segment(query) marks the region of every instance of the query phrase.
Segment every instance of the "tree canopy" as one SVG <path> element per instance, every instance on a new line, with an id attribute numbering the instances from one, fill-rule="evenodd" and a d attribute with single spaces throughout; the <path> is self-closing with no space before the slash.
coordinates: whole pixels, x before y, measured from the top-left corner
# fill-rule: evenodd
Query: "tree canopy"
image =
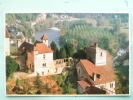
<path id="1" fill-rule="evenodd" d="M 16 59 L 14 59 L 9 56 L 7 56 L 6 59 L 6 74 L 7 78 L 14 72 L 18 70 L 19 66 L 17 62 L 14 60 Z"/>

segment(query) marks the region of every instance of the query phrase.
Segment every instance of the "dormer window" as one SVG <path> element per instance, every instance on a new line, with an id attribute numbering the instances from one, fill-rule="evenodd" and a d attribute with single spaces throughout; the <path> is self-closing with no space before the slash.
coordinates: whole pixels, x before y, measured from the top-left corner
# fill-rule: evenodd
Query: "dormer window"
<path id="1" fill-rule="evenodd" d="M 101 79 L 101 75 L 99 74 L 97 74 L 97 78 L 100 79 Z"/>

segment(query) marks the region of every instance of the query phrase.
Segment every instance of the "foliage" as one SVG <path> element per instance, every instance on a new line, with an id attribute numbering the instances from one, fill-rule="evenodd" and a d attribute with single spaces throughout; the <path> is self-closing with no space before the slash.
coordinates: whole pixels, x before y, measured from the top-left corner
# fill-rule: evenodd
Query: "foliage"
<path id="1" fill-rule="evenodd" d="M 85 49 L 82 48 L 73 54 L 73 58 L 80 59 L 86 59 L 86 55 L 87 55 L 86 51 L 86 47 Z"/>
<path id="2" fill-rule="evenodd" d="M 19 86 L 19 79 L 17 78 L 16 82 L 16 86 Z"/>
<path id="3" fill-rule="evenodd" d="M 77 88 L 76 90 L 77 86 L 77 82 L 76 84 L 77 80 L 76 69 L 68 69 L 67 68 L 66 73 L 65 75 L 53 75 L 51 76 L 53 80 L 57 81 L 57 83 L 61 88 L 63 94 L 73 94 L 77 93 Z"/>
<path id="4" fill-rule="evenodd" d="M 35 78 L 35 85 L 39 88 L 41 88 L 42 84 L 42 82 L 39 75 L 37 73 L 37 76 Z"/>
<path id="5" fill-rule="evenodd" d="M 60 50 L 60 57 L 58 58 L 66 58 L 66 52 L 65 48 L 62 47 Z"/>
<path id="6" fill-rule="evenodd" d="M 129 94 L 129 66 L 118 66 L 114 69 L 117 70 L 117 74 L 116 72 L 117 77 L 116 86 L 115 91 L 116 89 L 116 94 Z"/>
<path id="7" fill-rule="evenodd" d="M 13 75 L 13 72 L 17 71 L 19 67 L 18 68 L 18 63 L 14 60 L 16 59 L 11 58 L 10 56 L 6 56 L 6 78 L 8 78 L 12 73 Z"/>
<path id="8" fill-rule="evenodd" d="M 55 52 L 53 53 L 54 59 L 58 59 L 59 58 L 58 55 L 58 49 L 56 44 L 53 40 L 51 44 L 50 43 L 51 49 Z"/>
<path id="9" fill-rule="evenodd" d="M 67 56 L 65 57 L 72 57 L 74 50 L 73 49 L 73 45 L 70 43 L 66 43 L 64 46 L 64 47 L 66 51 Z"/>

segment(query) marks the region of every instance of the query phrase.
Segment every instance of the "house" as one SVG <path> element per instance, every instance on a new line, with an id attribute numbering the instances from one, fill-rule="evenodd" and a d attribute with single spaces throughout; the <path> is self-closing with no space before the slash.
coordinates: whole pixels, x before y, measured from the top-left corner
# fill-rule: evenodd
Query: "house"
<path id="1" fill-rule="evenodd" d="M 25 66 L 28 70 L 32 71 L 32 75 L 38 75 L 36 74 L 43 75 L 60 74 L 66 66 L 66 64 L 65 59 L 61 59 L 53 60 L 53 52 L 55 51 L 51 50 L 51 49 L 48 45 L 48 37 L 45 35 L 44 34 L 41 38 L 41 41 L 39 41 L 37 40 L 34 44 L 27 42 L 26 41 L 21 44 L 19 48 L 19 53 L 21 53 L 21 55 L 19 57 L 18 61 L 20 66 L 20 70 L 25 70 Z"/>
<path id="2" fill-rule="evenodd" d="M 128 66 L 129 64 L 129 59 L 127 59 L 123 61 L 123 65 Z"/>
<path id="3" fill-rule="evenodd" d="M 120 55 L 127 53 L 127 50 L 125 49 L 119 49 L 117 53 L 118 56 L 122 56 Z"/>
<path id="4" fill-rule="evenodd" d="M 9 56 L 10 54 L 10 36 L 7 28 L 6 26 L 5 33 L 5 52 L 6 56 Z"/>
<path id="5" fill-rule="evenodd" d="M 78 77 L 78 92 L 81 94 L 87 93 L 92 94 L 90 93 L 97 94 L 115 94 L 115 81 L 111 75 L 109 69 L 108 71 L 108 67 L 106 65 L 106 51 L 98 47 L 98 45 L 93 46 L 89 47 L 87 49 L 87 54 L 88 58 L 92 61 L 90 61 L 86 59 L 82 59 L 78 62 L 76 66 Z"/>

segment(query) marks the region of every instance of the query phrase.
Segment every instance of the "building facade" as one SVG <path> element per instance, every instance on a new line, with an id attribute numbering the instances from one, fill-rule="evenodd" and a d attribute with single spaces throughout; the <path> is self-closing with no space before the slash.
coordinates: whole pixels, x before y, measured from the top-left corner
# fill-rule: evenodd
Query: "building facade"
<path id="1" fill-rule="evenodd" d="M 96 45 L 97 46 L 92 46 L 87 48 L 87 57 L 92 61 L 86 60 L 88 59 L 83 59 L 78 62 L 76 66 L 78 77 L 78 91 L 81 95 L 82 93 L 95 94 L 115 94 L 115 81 L 110 73 L 110 71 L 109 71 L 107 66 L 106 65 L 106 51 L 100 48 Z M 91 90 L 92 89 L 94 90 Z"/>
<path id="2" fill-rule="evenodd" d="M 43 75 L 60 74 L 66 66 L 66 64 L 65 59 L 61 59 L 53 60 L 53 52 L 55 51 L 51 50 L 51 49 L 48 45 L 48 37 L 45 35 L 43 35 L 41 39 L 41 41 L 37 41 L 33 44 L 27 42 L 23 42 L 20 46 L 19 48 L 19 52 L 20 56 L 19 55 L 18 61 L 20 65 L 20 70 L 25 70 L 25 67 L 33 72 L 32 75 L 38 75 L 36 74 Z"/>

